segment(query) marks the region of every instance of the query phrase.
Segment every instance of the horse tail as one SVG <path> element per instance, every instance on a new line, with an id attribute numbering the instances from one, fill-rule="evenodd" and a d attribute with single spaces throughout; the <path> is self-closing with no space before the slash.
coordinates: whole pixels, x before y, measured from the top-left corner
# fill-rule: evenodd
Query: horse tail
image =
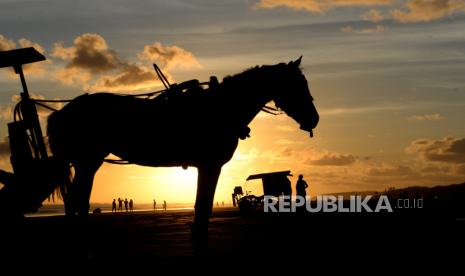
<path id="1" fill-rule="evenodd" d="M 66 157 L 65 150 L 64 150 L 66 130 L 66 123 L 64 117 L 63 111 L 54 111 L 48 118 L 47 129 L 47 133 L 50 149 L 57 163 L 58 163 L 57 168 L 58 185 L 55 189 L 54 194 L 58 198 L 63 200 L 65 204 L 65 208 L 67 208 L 68 202 L 68 197 L 73 177 L 71 167 L 71 163 Z"/>

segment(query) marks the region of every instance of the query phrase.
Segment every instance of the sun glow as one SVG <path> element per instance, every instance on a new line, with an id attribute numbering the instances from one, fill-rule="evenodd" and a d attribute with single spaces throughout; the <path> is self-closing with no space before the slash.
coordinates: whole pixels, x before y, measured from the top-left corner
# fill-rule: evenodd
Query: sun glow
<path id="1" fill-rule="evenodd" d="M 137 203 L 151 203 L 154 199 L 158 202 L 165 200 L 169 203 L 192 203 L 195 201 L 197 174 L 196 168 L 188 168 L 186 171 L 181 168 L 155 168 L 133 165 L 125 166 L 104 164 L 99 170 L 96 175 L 91 197 L 91 202 L 111 202 L 112 199 L 120 197 L 125 198 L 132 198 Z M 112 191 L 111 194 L 107 191 Z"/>

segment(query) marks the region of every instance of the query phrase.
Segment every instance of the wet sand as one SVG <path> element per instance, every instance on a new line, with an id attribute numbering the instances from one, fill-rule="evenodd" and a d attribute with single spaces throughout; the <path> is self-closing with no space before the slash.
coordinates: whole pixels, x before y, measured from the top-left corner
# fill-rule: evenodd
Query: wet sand
<path id="1" fill-rule="evenodd" d="M 219 208 L 214 210 L 209 229 L 209 247 L 208 258 L 227 263 L 257 258 L 266 258 L 272 260 L 292 259 L 297 256 L 308 259 L 361 255 L 375 252 L 387 254 L 385 249 L 396 249 L 409 254 L 425 253 L 437 246 L 462 244 L 465 221 L 454 217 L 407 216 L 402 218 L 384 215 L 369 216 L 357 214 L 348 215 L 308 214 L 266 214 L 262 213 L 246 216 L 241 215 L 236 208 Z M 149 259 L 151 264 L 184 263 L 196 262 L 200 259 L 193 250 L 189 238 L 194 212 L 190 211 L 146 211 L 142 212 L 115 214 L 108 213 L 91 215 L 86 226 L 71 223 L 63 216 L 28 218 L 22 225 L 2 234 L 4 246 L 8 243 L 10 247 L 3 246 L 3 253 L 7 258 L 27 261 L 50 260 L 72 263 L 100 264 L 121 261 L 125 263 L 142 263 Z M 4 225 L 3 230 L 10 229 Z"/>

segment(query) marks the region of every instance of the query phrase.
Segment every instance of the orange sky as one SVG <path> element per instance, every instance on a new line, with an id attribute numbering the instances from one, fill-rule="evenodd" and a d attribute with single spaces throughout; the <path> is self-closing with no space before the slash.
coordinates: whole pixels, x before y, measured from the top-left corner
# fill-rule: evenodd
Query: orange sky
<path id="1" fill-rule="evenodd" d="M 206 82 L 212 74 L 220 79 L 259 64 L 272 64 L 293 60 L 303 54 L 302 66 L 321 118 L 312 140 L 286 115 L 273 116 L 260 113 L 251 125 L 251 138 L 241 141 L 232 161 L 225 166 L 218 185 L 216 200 L 229 203 L 234 185 L 244 185 L 246 177 L 251 174 L 279 170 L 291 170 L 294 175 L 304 174 L 310 185 L 310 195 L 342 191 L 379 190 L 394 186 L 450 184 L 465 180 L 465 132 L 463 121 L 465 106 L 465 54 L 464 50 L 465 2 L 448 0 L 432 1 L 328 1 L 310 0 L 202 1 L 141 1 L 134 5 L 106 0 L 71 7 L 60 1 L 53 0 L 45 17 L 41 5 L 26 5 L 21 1 L 0 4 L 0 46 L 0 50 L 32 46 L 44 53 L 49 61 L 25 69 L 30 90 L 35 97 L 69 99 L 85 92 L 142 92 L 160 89 L 161 85 L 152 69 L 152 63 L 156 61 L 173 83 L 195 78 Z M 151 202 L 154 198 L 160 201 L 191 203 L 195 200 L 196 168 L 150 168 L 135 166 L 104 165 L 97 173 L 91 198 L 92 202 L 108 202 L 117 197 L 133 198 L 137 202 Z M 12 111 L 20 87 L 16 76 L 6 69 L 0 71 L 0 136 L 7 137 L 6 123 L 11 121 Z M 7 140 L 0 143 L 0 168 L 10 170 Z M 28 15 L 28 20 L 17 18 L 19 13 Z M 248 187 L 259 186 L 259 183 L 249 183 Z"/>

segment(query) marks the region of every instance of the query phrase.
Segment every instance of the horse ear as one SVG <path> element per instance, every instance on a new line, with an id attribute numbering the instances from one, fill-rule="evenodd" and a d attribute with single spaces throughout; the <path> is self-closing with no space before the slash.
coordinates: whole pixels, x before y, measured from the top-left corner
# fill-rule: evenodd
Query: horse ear
<path id="1" fill-rule="evenodd" d="M 295 61 L 294 62 L 294 66 L 299 67 L 301 63 L 302 59 L 303 56 L 301 56 Z"/>
<path id="2" fill-rule="evenodd" d="M 302 56 L 300 56 L 297 60 L 289 62 L 288 66 L 289 64 L 289 66 L 293 66 L 297 68 L 300 66 L 302 58 Z"/>

